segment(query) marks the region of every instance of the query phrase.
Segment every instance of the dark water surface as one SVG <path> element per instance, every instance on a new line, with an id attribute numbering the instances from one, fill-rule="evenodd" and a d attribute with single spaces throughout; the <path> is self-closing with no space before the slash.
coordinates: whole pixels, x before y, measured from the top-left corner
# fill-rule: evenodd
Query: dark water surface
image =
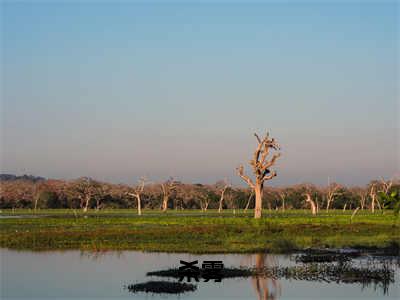
<path id="1" fill-rule="evenodd" d="M 291 256 L 258 254 L 244 255 L 203 255 L 152 253 L 146 253 L 131 251 L 94 253 L 75 251 L 30 252 L 1 249 L 1 299 L 92 299 L 96 298 L 107 299 L 199 299 L 361 299 L 400 299 L 400 275 L 398 264 L 391 262 L 390 266 L 394 271 L 394 283 L 390 283 L 385 291 L 381 286 L 372 284 L 366 285 L 359 283 L 344 283 L 298 280 L 293 279 L 251 278 L 236 278 L 224 279 L 220 282 L 209 281 L 191 282 L 197 286 L 196 291 L 178 295 L 131 293 L 124 286 L 131 284 L 146 282 L 152 280 L 161 280 L 178 281 L 172 278 L 146 277 L 147 272 L 167 269 L 180 266 L 179 260 L 191 261 L 198 260 L 200 267 L 203 260 L 219 260 L 223 262 L 225 267 L 254 267 L 262 261 L 263 265 L 270 267 L 277 266 L 292 266 L 297 264 Z"/>

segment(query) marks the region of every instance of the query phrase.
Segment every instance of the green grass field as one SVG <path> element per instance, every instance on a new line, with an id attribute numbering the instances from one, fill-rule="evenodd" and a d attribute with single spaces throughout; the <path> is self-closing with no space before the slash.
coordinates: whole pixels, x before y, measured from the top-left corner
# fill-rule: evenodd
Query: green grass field
<path id="1" fill-rule="evenodd" d="M 137 216 L 136 210 L 104 210 L 97 212 L 93 210 L 85 214 L 80 211 L 66 210 L 40 210 L 36 212 L 21 209 L 13 211 L 3 209 L 0 215 L 0 247 L 25 250 L 55 250 L 70 249 L 93 250 L 131 250 L 198 253 L 239 253 L 267 251 L 277 253 L 283 253 L 310 247 L 384 247 L 395 244 L 400 245 L 400 221 L 389 211 L 372 213 L 362 210 L 351 220 L 351 211 L 331 210 L 328 215 L 324 210 L 316 217 L 312 216 L 308 210 L 264 211 L 262 220 L 253 219 L 251 209 L 246 213 L 237 210 L 235 215 L 230 209 L 220 214 L 212 210 L 205 212 L 190 210 L 179 211 L 171 210 L 165 213 L 158 211 L 145 210 L 142 216 Z"/>

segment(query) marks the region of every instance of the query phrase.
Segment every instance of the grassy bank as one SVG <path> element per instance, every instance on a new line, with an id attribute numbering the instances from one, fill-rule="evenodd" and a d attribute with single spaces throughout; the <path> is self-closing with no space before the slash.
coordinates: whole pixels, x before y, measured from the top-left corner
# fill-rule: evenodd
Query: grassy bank
<path id="1" fill-rule="evenodd" d="M 121 250 L 126 249 L 150 251 L 205 253 L 238 253 L 266 251 L 280 253 L 311 247 L 384 247 L 394 242 L 398 244 L 400 239 L 400 222 L 389 212 L 372 214 L 365 211 L 359 212 L 351 222 L 351 212 L 331 211 L 327 214 L 323 212 L 318 217 L 312 217 L 308 211 L 296 210 L 284 212 L 265 211 L 263 220 L 253 220 L 251 210 L 247 213 L 226 211 L 222 215 L 213 210 L 206 213 L 195 211 L 171 211 L 164 213 L 157 211 L 144 211 L 144 216 L 138 217 L 134 210 L 106 210 L 99 212 L 92 211 L 86 214 L 79 211 L 63 210 L 42 210 L 35 213 L 28 210 L 3 210 L 0 215 L 0 247 L 14 249 L 45 250 L 68 249 L 97 250 Z"/>

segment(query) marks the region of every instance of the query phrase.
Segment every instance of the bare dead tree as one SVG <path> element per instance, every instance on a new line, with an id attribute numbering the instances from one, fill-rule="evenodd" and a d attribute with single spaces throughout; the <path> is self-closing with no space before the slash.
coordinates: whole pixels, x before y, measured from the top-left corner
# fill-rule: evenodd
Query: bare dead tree
<path id="1" fill-rule="evenodd" d="M 381 178 L 382 188 L 381 186 L 381 191 L 385 193 L 386 194 L 388 194 L 393 183 L 393 179 L 391 179 L 387 181 L 384 180 L 384 178 Z"/>
<path id="2" fill-rule="evenodd" d="M 328 180 L 328 186 L 326 192 L 326 196 L 327 202 L 326 211 L 328 212 L 330 207 L 334 200 L 336 196 L 340 195 L 341 194 L 339 191 L 341 187 L 339 186 L 341 185 L 335 184 L 336 183 L 330 184 L 329 178 Z"/>
<path id="3" fill-rule="evenodd" d="M 171 194 L 173 190 L 174 190 L 177 188 L 177 184 L 173 177 L 170 177 L 166 182 L 162 183 L 161 184 L 162 191 L 163 195 L 162 210 L 164 213 L 168 208 L 168 202 Z"/>
<path id="4" fill-rule="evenodd" d="M 219 190 L 220 194 L 220 199 L 219 204 L 218 213 L 221 213 L 223 207 L 223 203 L 226 190 L 230 187 L 230 185 L 227 179 L 225 179 Z"/>
<path id="5" fill-rule="evenodd" d="M 211 199 L 208 194 L 206 189 L 202 188 L 199 188 L 194 190 L 195 194 L 195 197 L 199 200 L 200 204 L 200 207 L 203 212 L 206 212 L 210 203 Z"/>
<path id="6" fill-rule="evenodd" d="M 358 195 L 360 203 L 359 208 L 363 211 L 366 204 L 366 202 L 368 195 L 368 189 L 360 187 L 358 187 L 353 189 L 353 192 Z"/>
<path id="7" fill-rule="evenodd" d="M 377 185 L 373 184 L 372 183 L 369 193 L 371 200 L 371 212 L 374 213 L 375 211 L 375 204 L 377 196 L 376 190 L 376 186 Z"/>
<path id="8" fill-rule="evenodd" d="M 238 175 L 254 190 L 255 198 L 255 218 L 261 218 L 262 210 L 262 202 L 263 190 L 264 182 L 271 179 L 277 175 L 276 171 L 271 171 L 270 168 L 275 164 L 276 160 L 280 157 L 281 153 L 274 153 L 269 160 L 268 157 L 270 153 L 270 149 L 279 150 L 280 148 L 278 144 L 274 138 L 270 138 L 268 131 L 266 135 L 262 140 L 255 132 L 255 136 L 258 142 L 257 147 L 253 155 L 253 159 L 249 162 L 252 167 L 254 176 L 255 176 L 255 182 L 252 181 L 252 179 L 244 174 L 244 169 L 243 165 L 239 166 L 237 170 Z"/>
<path id="9" fill-rule="evenodd" d="M 369 193 L 371 200 L 371 211 L 374 212 L 375 210 L 375 204 L 377 204 L 378 208 L 382 211 L 382 207 L 378 197 L 377 196 L 378 192 L 382 192 L 386 194 L 388 194 L 389 191 L 393 183 L 393 179 L 386 181 L 385 182 L 384 178 L 381 178 L 381 185 L 380 183 L 376 181 L 372 183 L 370 189 Z"/>
<path id="10" fill-rule="evenodd" d="M 133 197 L 137 199 L 138 216 L 142 214 L 141 209 L 141 196 L 144 190 L 146 180 L 143 176 L 139 181 L 139 184 L 134 188 L 133 192 L 128 193 L 128 195 Z"/>
<path id="11" fill-rule="evenodd" d="M 36 212 L 37 208 L 38 201 L 40 196 L 39 191 L 38 183 L 35 183 L 34 188 L 34 212 Z"/>
<path id="12" fill-rule="evenodd" d="M 282 210 L 284 213 L 285 209 L 285 204 L 286 196 L 287 196 L 285 191 L 284 190 L 280 190 L 282 191 L 279 191 L 279 197 L 281 198 L 282 204 Z"/>
<path id="13" fill-rule="evenodd" d="M 204 212 L 206 212 L 208 208 L 210 202 L 210 198 L 206 196 L 201 196 L 200 198 L 200 202 L 201 210 Z"/>
<path id="14" fill-rule="evenodd" d="M 317 213 L 317 207 L 315 203 L 312 199 L 310 193 L 306 193 L 305 196 L 306 194 L 306 202 L 309 203 L 310 203 L 310 208 L 313 215 L 316 215 Z"/>

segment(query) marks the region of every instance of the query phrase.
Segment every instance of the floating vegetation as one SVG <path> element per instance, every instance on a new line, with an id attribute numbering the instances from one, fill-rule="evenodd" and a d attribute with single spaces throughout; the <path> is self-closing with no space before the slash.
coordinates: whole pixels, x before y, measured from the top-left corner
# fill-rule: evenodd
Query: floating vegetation
<path id="1" fill-rule="evenodd" d="M 141 292 L 159 294 L 181 294 L 187 292 L 193 292 L 198 288 L 192 284 L 178 282 L 160 281 L 147 281 L 149 282 L 127 285 L 125 288 L 130 292 L 134 293 Z"/>
<path id="2" fill-rule="evenodd" d="M 264 275 L 270 277 L 277 279 L 281 278 L 298 280 L 331 282 L 342 283 L 361 283 L 364 285 L 372 284 L 379 285 L 386 290 L 389 284 L 394 282 L 394 270 L 385 264 L 382 267 L 378 268 L 356 267 L 349 263 L 339 264 L 321 263 L 314 263 L 310 264 L 306 264 L 301 266 L 285 267 L 280 267 L 264 268 Z"/>
<path id="3" fill-rule="evenodd" d="M 253 276 L 257 274 L 254 269 L 248 268 L 226 268 L 219 270 L 219 272 L 218 273 L 222 279 L 226 278 L 249 277 Z M 149 272 L 145 275 L 148 276 L 167 277 L 172 278 L 181 278 L 183 274 L 180 270 L 176 268 L 171 269 Z M 199 277 L 203 277 L 204 270 L 200 269 L 199 272 Z"/>
<path id="4" fill-rule="evenodd" d="M 286 279 L 312 281 L 344 283 L 359 283 L 365 286 L 372 284 L 383 289 L 386 294 L 389 284 L 394 283 L 394 271 L 387 263 L 380 266 L 369 266 L 371 267 L 355 266 L 348 262 L 341 262 L 339 263 L 310 263 L 297 266 L 287 266 L 289 267 L 278 266 L 258 268 L 225 268 L 219 273 L 222 279 L 226 278 L 245 277 L 256 277 L 261 276 L 276 279 Z M 157 271 L 147 273 L 147 276 L 153 276 L 175 278 L 180 278 L 183 274 L 177 269 L 170 269 Z"/>
<path id="5" fill-rule="evenodd" d="M 379 248 L 378 247 L 358 248 L 332 248 L 328 249 L 308 248 L 301 252 L 301 254 L 295 255 L 294 260 L 299 263 L 322 263 L 335 262 L 342 263 L 351 261 L 354 258 L 366 258 L 371 261 L 390 262 L 395 261 L 399 262 L 400 256 L 399 247 L 396 243 L 392 243 L 387 246 Z"/>
<path id="6" fill-rule="evenodd" d="M 217 269 L 212 275 L 218 274 L 218 281 L 230 278 L 252 278 L 257 280 L 268 279 L 275 281 L 282 279 L 343 284 L 359 284 L 363 288 L 372 285 L 374 289 L 381 289 L 384 295 L 388 293 L 389 286 L 395 282 L 395 272 L 396 256 L 375 256 L 368 251 L 346 248 L 348 249 L 307 249 L 305 252 L 294 255 L 296 264 L 283 266 L 278 264 L 268 265 L 263 254 L 258 255 L 256 261 L 256 267 L 236 267 Z M 145 276 L 152 276 L 175 279 L 177 282 L 165 281 L 153 281 L 127 286 L 131 292 L 136 292 L 140 291 L 154 293 L 178 293 L 197 290 L 195 285 L 181 283 L 181 280 L 189 275 L 197 281 L 201 278 L 205 281 L 216 278 L 207 276 L 211 270 L 206 268 L 202 269 L 197 268 L 188 274 L 182 267 L 148 272 Z"/>
<path id="7" fill-rule="evenodd" d="M 330 255 L 339 255 L 346 256 L 350 258 L 354 258 L 362 256 L 364 254 L 369 253 L 369 249 L 367 248 L 362 249 L 348 248 L 332 248 L 326 249 L 312 248 L 308 248 L 303 251 L 304 254 L 309 255 L 325 255 L 329 256 Z"/>
<path id="8" fill-rule="evenodd" d="M 296 262 L 307 263 L 319 263 L 338 262 L 342 263 L 346 262 L 351 261 L 352 258 L 348 255 L 344 254 L 300 254 L 302 255 L 297 255 L 295 256 L 295 260 Z"/>

